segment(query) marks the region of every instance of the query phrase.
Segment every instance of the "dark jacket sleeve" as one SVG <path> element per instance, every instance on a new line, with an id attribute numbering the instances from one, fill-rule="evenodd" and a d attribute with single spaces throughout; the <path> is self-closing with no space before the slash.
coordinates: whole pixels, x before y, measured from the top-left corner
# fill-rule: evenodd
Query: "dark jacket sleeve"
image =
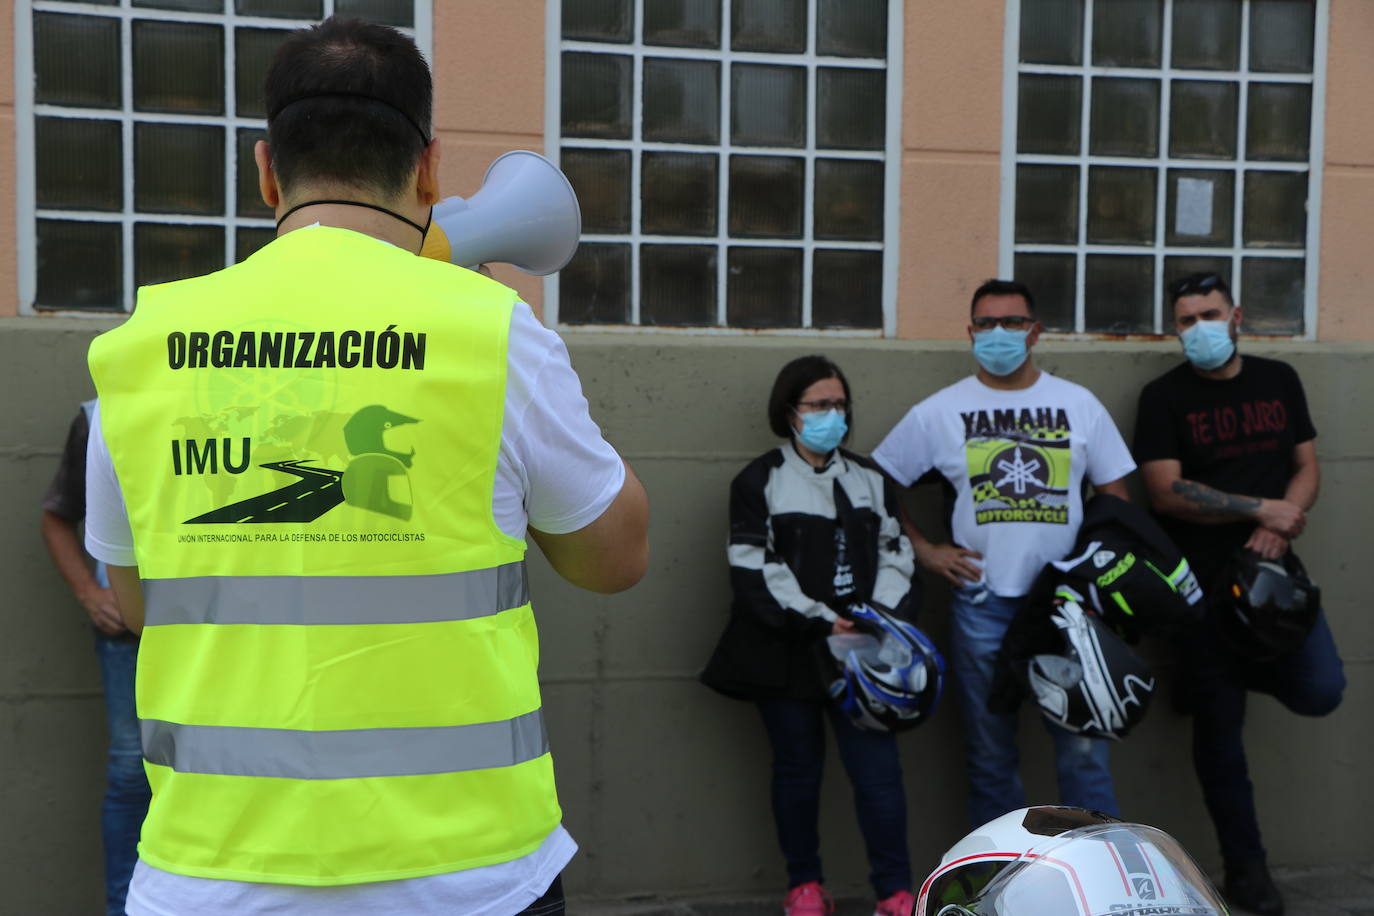
<path id="1" fill-rule="evenodd" d="M 823 639 L 832 626 L 828 620 L 806 616 L 779 599 L 779 593 L 792 588 L 806 601 L 790 572 L 772 549 L 771 516 L 764 496 L 770 473 L 778 464 L 776 452 L 756 460 L 735 478 L 730 490 L 728 551 L 733 599 L 728 621 L 700 678 L 704 684 L 722 694 L 739 699 L 796 699 L 822 702 L 827 698 Z"/>
<path id="2" fill-rule="evenodd" d="M 921 602 L 921 586 L 913 547 L 903 532 L 901 521 L 901 510 L 895 484 L 872 459 L 845 452 L 845 456 L 858 466 L 874 496 L 872 524 L 868 526 L 862 547 L 869 555 L 868 561 L 873 564 L 873 581 L 870 598 L 892 611 L 899 617 L 915 624 Z M 851 541 L 859 543 L 851 531 Z"/>
<path id="3" fill-rule="evenodd" d="M 792 571 L 774 550 L 770 519 L 765 493 L 771 466 L 761 458 L 749 466 L 732 482 L 730 498 L 730 535 L 727 549 L 735 611 L 748 614 L 767 627 L 786 631 L 806 638 L 829 633 L 831 612 L 827 606 L 805 594 Z"/>
<path id="4" fill-rule="evenodd" d="M 1025 674 L 1029 660 L 1036 654 L 1056 654 L 1062 647 L 1062 640 L 1050 616 L 1055 588 L 1059 578 L 1057 569 L 1047 565 L 1038 576 L 1010 622 L 997 656 L 987 706 L 990 711 L 1000 713 L 1013 713 L 1028 694 Z"/>
<path id="5" fill-rule="evenodd" d="M 58 467 L 42 502 L 42 508 L 70 522 L 80 522 L 85 516 L 85 476 L 87 443 L 89 426 L 84 410 L 80 410 L 71 423 Z"/>

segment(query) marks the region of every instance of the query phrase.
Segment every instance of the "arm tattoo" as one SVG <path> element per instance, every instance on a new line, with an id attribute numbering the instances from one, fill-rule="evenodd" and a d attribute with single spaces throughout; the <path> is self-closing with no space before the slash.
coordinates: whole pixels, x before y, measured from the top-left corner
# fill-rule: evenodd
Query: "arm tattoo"
<path id="1" fill-rule="evenodd" d="M 1173 492 L 1189 502 L 1198 513 L 1206 515 L 1234 515 L 1248 518 L 1254 516 L 1261 503 L 1261 499 L 1222 492 L 1191 480 L 1179 479 L 1172 482 L 1171 488 Z"/>

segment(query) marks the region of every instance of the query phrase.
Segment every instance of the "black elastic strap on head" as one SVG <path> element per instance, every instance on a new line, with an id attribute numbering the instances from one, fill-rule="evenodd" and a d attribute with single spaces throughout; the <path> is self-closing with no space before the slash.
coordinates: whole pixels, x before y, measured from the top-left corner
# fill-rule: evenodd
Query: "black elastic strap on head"
<path id="1" fill-rule="evenodd" d="M 412 116 L 394 103 L 383 98 L 366 93 L 343 91 L 317 91 L 293 97 L 281 103 L 272 111 L 268 113 L 268 122 L 272 121 L 286 108 L 301 101 L 325 97 L 354 98 L 378 103 L 387 106 L 402 116 L 419 134 L 427 147 L 432 140 Z"/>
<path id="2" fill-rule="evenodd" d="M 432 220 L 432 207 L 427 222 L 423 226 L 387 208 L 374 204 L 365 202 L 340 199 L 320 199 L 304 201 L 290 208 L 278 219 L 276 223 L 278 230 L 287 218 L 297 211 L 308 206 L 324 204 L 345 205 L 369 208 L 385 214 L 403 222 L 420 232 L 422 241 L 427 236 L 427 232 Z"/>

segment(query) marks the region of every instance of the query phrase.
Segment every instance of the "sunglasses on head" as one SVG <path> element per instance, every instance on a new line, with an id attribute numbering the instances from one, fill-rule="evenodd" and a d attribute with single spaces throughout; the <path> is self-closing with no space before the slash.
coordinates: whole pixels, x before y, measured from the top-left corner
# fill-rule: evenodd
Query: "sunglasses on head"
<path id="1" fill-rule="evenodd" d="M 1219 275 L 1212 273 L 1207 273 L 1190 276 L 1177 281 L 1171 286 L 1170 291 L 1172 298 L 1176 300 L 1181 297 L 1191 295 L 1204 295 L 1214 290 L 1220 290 L 1230 293 L 1226 283 Z"/>

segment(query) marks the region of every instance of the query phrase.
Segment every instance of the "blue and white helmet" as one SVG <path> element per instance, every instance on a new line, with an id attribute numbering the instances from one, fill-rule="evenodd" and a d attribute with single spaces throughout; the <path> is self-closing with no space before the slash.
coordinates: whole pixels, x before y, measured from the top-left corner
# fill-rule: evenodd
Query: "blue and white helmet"
<path id="1" fill-rule="evenodd" d="M 938 649 L 917 627 L 868 602 L 851 606 L 850 617 L 857 623 L 856 632 L 830 636 L 827 640 L 831 653 L 838 665 L 838 675 L 829 688 L 831 698 L 856 725 L 872 731 L 899 732 L 913 728 L 926 720 L 933 711 L 942 692 L 945 663 Z"/>

